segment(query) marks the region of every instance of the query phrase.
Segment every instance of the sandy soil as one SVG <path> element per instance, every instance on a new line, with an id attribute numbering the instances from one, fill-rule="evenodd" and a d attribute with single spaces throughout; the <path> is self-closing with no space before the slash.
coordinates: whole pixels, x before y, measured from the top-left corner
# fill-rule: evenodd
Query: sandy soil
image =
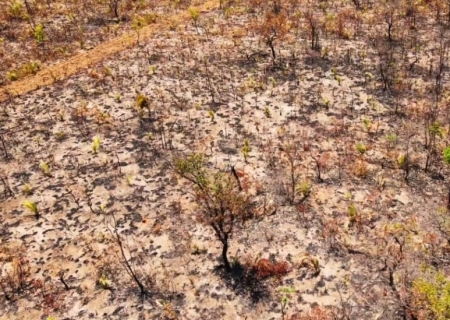
<path id="1" fill-rule="evenodd" d="M 437 250 L 432 255 L 446 262 L 444 236 L 436 231 L 435 214 L 444 205 L 446 190 L 443 181 L 449 169 L 435 161 L 430 174 L 422 169 L 426 156 L 419 117 L 394 115 L 394 102 L 383 93 L 380 81 L 366 82 L 366 72 L 376 73 L 376 49 L 365 47 L 367 58 L 359 58 L 360 43 L 331 37 L 322 41 L 331 51 L 327 59 L 310 50 L 305 35 L 289 36 L 279 48 L 275 65 L 257 35 L 245 31 L 253 16 L 241 11 L 227 18 L 209 2 L 201 6 L 201 28 L 185 20 L 185 13 L 169 18 L 181 21 L 176 31 L 169 28 L 169 21 L 142 29 L 139 45 L 133 32 L 1 90 L 1 135 L 5 141 L 1 170 L 2 181 L 0 213 L 1 233 L 0 259 L 3 279 L 22 267 L 25 284 L 8 298 L 1 292 L 1 319 L 57 318 L 62 319 L 282 319 L 302 312 L 309 314 L 317 305 L 347 319 L 402 319 L 402 296 L 406 275 L 417 275 L 421 262 L 430 262 L 430 248 Z M 282 278 L 273 277 L 250 284 L 220 268 L 221 245 L 210 228 L 197 220 L 192 184 L 178 176 L 171 167 L 173 157 L 200 151 L 209 157 L 209 171 L 228 171 L 233 164 L 247 181 L 258 205 L 266 204 L 273 208 L 237 227 L 230 242 L 229 258 L 242 262 L 263 259 L 287 263 L 290 271 Z M 312 191 L 307 198 L 289 203 L 290 168 L 289 147 L 294 146 L 293 164 L 296 181 L 309 183 Z M 149 289 L 149 295 L 140 297 L 135 283 L 127 272 L 112 228 L 115 224 L 124 242 L 125 256 Z M 407 145 L 415 160 L 407 181 L 397 161 Z M 429 80 L 418 74 L 412 81 L 422 92 Z M 39 219 L 22 204 L 29 199 L 39 207 Z M 138 93 L 148 97 L 149 108 L 139 109 L 136 102 Z M 248 162 L 243 159 L 242 148 L 247 138 L 251 147 Z M 94 137 L 100 137 L 101 146 L 97 154 L 92 147 Z M 437 237 L 434 248 L 428 238 L 431 232 Z M 349 48 L 355 52 L 348 63 L 346 56 Z M 103 275 L 109 281 L 105 287 L 99 283 Z M 100 72 L 106 68 L 112 71 L 109 76 Z M 385 138 L 395 133 L 395 142 Z M 364 144 L 364 152 L 358 151 L 358 144 Z"/>

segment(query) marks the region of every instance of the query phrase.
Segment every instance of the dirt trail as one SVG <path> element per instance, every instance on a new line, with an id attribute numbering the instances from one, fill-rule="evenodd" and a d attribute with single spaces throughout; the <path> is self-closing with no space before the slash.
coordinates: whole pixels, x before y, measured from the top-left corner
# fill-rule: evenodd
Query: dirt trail
<path id="1" fill-rule="evenodd" d="M 138 43 L 138 33 L 133 31 L 125 34 L 117 38 L 112 39 L 103 43 L 89 51 L 72 57 L 65 61 L 48 67 L 40 71 L 35 75 L 17 81 L 0 88 L 0 103 L 6 100 L 11 96 L 21 95 L 45 86 L 53 84 L 56 81 L 64 80 L 68 77 L 77 73 L 81 70 L 107 59 L 115 54 L 128 48 L 132 47 Z M 187 9 L 179 13 L 160 18 L 157 23 L 146 26 L 139 31 L 139 41 L 143 41 L 154 35 L 157 32 L 162 32 L 168 30 L 171 24 L 184 21 L 190 18 Z M 201 12 L 208 11 L 219 6 L 219 0 L 211 0 L 195 7 Z"/>

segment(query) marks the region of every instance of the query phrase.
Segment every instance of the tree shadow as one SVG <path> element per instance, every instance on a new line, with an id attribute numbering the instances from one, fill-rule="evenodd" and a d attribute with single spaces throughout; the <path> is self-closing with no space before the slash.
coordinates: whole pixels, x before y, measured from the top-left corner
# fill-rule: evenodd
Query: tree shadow
<path id="1" fill-rule="evenodd" d="M 217 266 L 213 272 L 218 275 L 229 289 L 231 290 L 237 295 L 249 298 L 252 304 L 256 304 L 262 300 L 266 300 L 270 298 L 270 291 L 267 282 L 263 279 L 250 267 L 238 261 L 233 261 L 230 271 L 226 271 L 223 265 Z"/>

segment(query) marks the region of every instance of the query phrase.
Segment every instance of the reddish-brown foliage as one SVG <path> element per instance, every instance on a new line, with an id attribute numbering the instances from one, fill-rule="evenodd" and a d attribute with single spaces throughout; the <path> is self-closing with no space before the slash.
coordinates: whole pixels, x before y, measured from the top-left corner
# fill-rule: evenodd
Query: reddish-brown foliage
<path id="1" fill-rule="evenodd" d="M 328 311 L 320 307 L 316 307 L 311 310 L 312 311 L 306 312 L 304 312 L 300 314 L 296 314 L 292 315 L 287 319 L 291 320 L 328 320 L 335 319 L 335 317 Z"/>
<path id="2" fill-rule="evenodd" d="M 257 261 L 257 262 L 253 267 L 254 270 L 259 278 L 262 279 L 271 277 L 275 277 L 280 278 L 287 274 L 289 271 L 289 267 L 287 263 L 288 262 L 279 262 L 273 263 L 271 262 L 267 259 L 261 259 Z"/>
<path id="3" fill-rule="evenodd" d="M 275 42 L 278 41 L 282 41 L 288 33 L 288 21 L 286 16 L 282 13 L 277 14 L 272 12 L 266 12 L 265 19 L 260 23 L 255 25 L 255 31 L 261 36 L 263 40 L 270 48 L 272 52 L 272 56 L 274 60 L 276 59 Z"/>

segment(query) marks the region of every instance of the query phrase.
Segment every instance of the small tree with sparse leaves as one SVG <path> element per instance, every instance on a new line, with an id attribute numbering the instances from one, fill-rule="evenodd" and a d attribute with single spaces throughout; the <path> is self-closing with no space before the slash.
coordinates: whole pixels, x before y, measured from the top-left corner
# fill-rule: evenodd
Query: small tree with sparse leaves
<path id="1" fill-rule="evenodd" d="M 199 220 L 212 228 L 217 238 L 222 243 L 222 253 L 221 255 L 226 272 L 231 270 L 231 265 L 228 259 L 227 254 L 229 247 L 229 241 L 238 224 L 241 223 L 252 216 L 252 197 L 244 191 L 240 191 L 239 182 L 235 176 L 230 172 L 212 172 L 206 169 L 207 158 L 202 154 L 195 153 L 185 157 L 176 158 L 174 162 L 174 168 L 177 173 L 193 184 L 195 198 L 199 208 L 198 213 Z"/>
<path id="2" fill-rule="evenodd" d="M 272 54 L 273 61 L 275 62 L 276 58 L 275 43 L 283 40 L 286 36 L 289 30 L 287 16 L 283 13 L 276 13 L 272 11 L 267 11 L 264 18 L 260 23 L 255 24 L 255 29 L 256 33 L 260 35 L 265 43 L 270 49 Z"/>

